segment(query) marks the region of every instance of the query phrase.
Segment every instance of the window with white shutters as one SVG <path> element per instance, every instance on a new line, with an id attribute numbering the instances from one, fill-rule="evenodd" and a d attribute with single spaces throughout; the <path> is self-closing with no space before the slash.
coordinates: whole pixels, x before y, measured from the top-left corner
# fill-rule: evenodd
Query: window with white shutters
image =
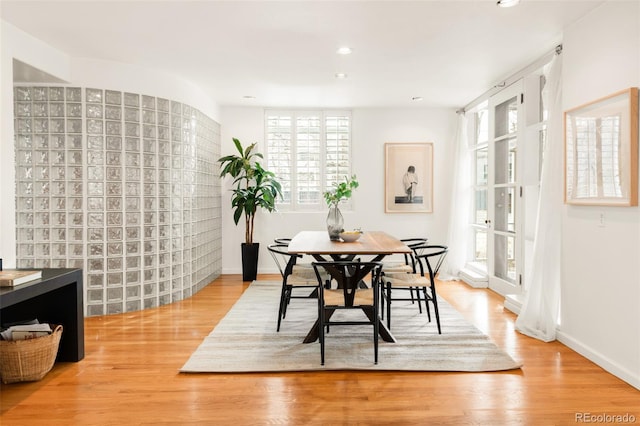
<path id="1" fill-rule="evenodd" d="M 333 187 L 334 183 L 342 181 L 346 177 L 351 176 L 351 113 L 341 111 L 282 111 L 268 110 L 265 114 L 267 148 L 266 152 L 267 168 L 274 172 L 282 185 L 283 199 L 277 205 L 284 210 L 322 210 L 326 208 L 322 192 Z"/>

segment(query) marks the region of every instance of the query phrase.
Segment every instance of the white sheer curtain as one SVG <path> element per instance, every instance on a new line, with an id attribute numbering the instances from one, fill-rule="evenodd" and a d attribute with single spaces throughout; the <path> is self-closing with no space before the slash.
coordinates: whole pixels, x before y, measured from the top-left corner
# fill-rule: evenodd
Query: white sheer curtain
<path id="1" fill-rule="evenodd" d="M 457 280 L 459 271 L 464 267 L 467 260 L 467 255 L 469 236 L 469 229 L 470 201 L 472 197 L 469 171 L 471 164 L 469 160 L 469 151 L 467 133 L 467 120 L 464 113 L 458 113 L 458 126 L 455 141 L 454 163 L 453 167 L 454 173 L 450 211 L 450 219 L 448 231 L 447 243 L 449 250 L 445 263 L 442 267 L 439 276 L 439 280 Z"/>
<path id="2" fill-rule="evenodd" d="M 561 212 L 563 200 L 563 146 L 561 90 L 562 60 L 561 55 L 556 55 L 551 63 L 546 85 L 543 91 L 543 98 L 548 106 L 548 116 L 547 139 L 544 149 L 538 210 L 533 252 L 531 279 L 520 314 L 516 321 L 516 329 L 522 333 L 546 342 L 555 340 L 560 300 L 561 262 Z"/>

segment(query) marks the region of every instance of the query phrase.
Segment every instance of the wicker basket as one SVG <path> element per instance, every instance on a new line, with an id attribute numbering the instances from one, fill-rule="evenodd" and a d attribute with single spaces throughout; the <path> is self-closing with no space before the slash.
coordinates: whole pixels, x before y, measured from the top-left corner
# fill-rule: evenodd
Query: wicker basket
<path id="1" fill-rule="evenodd" d="M 42 379 L 53 367 L 57 354 L 63 328 L 62 325 L 57 325 L 51 334 L 47 336 L 32 339 L 12 341 L 0 341 L 0 375 L 2 382 L 6 384 L 11 383 L 29 381 L 36 381 Z"/>

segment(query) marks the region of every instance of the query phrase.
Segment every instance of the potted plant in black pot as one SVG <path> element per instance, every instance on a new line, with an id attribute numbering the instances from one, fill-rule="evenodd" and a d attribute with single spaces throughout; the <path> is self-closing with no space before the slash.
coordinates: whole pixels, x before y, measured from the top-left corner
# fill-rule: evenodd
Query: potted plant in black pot
<path id="1" fill-rule="evenodd" d="M 245 149 L 237 138 L 232 138 L 238 153 L 222 157 L 218 160 L 222 167 L 221 178 L 229 175 L 234 178 L 233 183 L 235 187 L 232 191 L 232 206 L 234 210 L 234 221 L 237 226 L 243 214 L 245 221 L 245 241 L 242 246 L 243 281 L 250 281 L 255 280 L 257 273 L 259 243 L 254 243 L 253 238 L 255 214 L 259 208 L 272 212 L 277 209 L 275 205 L 277 197 L 281 197 L 281 185 L 276 179 L 274 173 L 264 169 L 256 159 L 263 158 L 262 154 L 254 151 L 256 147 L 256 143 L 251 144 Z"/>

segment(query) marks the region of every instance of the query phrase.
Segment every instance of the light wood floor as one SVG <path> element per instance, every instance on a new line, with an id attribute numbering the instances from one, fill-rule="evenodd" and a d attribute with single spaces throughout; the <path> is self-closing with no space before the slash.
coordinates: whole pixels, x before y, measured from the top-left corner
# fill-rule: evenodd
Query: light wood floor
<path id="1" fill-rule="evenodd" d="M 525 364 L 521 370 L 498 373 L 322 372 L 271 374 L 178 374 L 179 369 L 204 338 L 231 307 L 246 287 L 239 275 L 220 278 L 190 299 L 152 310 L 86 319 L 86 358 L 78 363 L 58 363 L 42 381 L 0 386 L 1 424 L 5 426 L 21 425 L 230 424 L 338 424 L 563 425 L 576 424 L 576 413 L 619 415 L 632 414 L 640 424 L 640 392 L 559 343 L 542 343 L 514 332 L 514 316 L 502 308 L 502 299 L 490 291 L 473 289 L 456 282 L 440 283 L 440 294 L 512 356 Z M 271 274 L 258 279 L 278 279 Z"/>

